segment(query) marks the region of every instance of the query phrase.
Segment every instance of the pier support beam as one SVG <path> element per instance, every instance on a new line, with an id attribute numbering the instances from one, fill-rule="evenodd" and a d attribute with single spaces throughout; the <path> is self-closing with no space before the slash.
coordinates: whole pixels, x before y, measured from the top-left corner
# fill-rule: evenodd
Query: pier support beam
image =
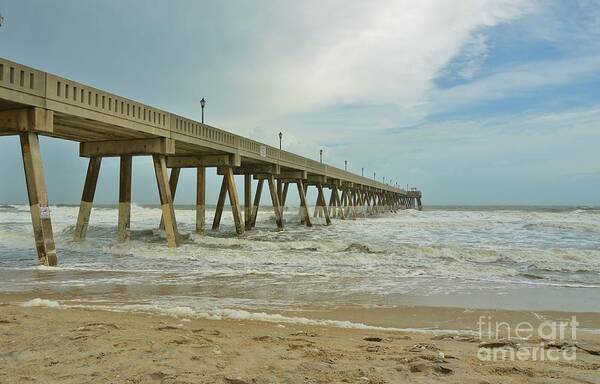
<path id="1" fill-rule="evenodd" d="M 301 223 L 306 225 L 307 227 L 311 227 L 312 225 L 310 221 L 310 217 L 307 204 L 306 197 L 306 190 L 302 179 L 298 179 L 296 182 L 300 200 L 300 209 Z"/>
<path id="2" fill-rule="evenodd" d="M 240 201 L 238 195 L 234 177 L 231 167 L 225 167 L 224 172 L 224 177 L 226 181 L 229 198 L 235 225 L 237 235 L 243 234 L 245 229 L 243 222 L 242 215 L 240 207 Z"/>
<path id="3" fill-rule="evenodd" d="M 346 219 L 347 211 L 347 189 L 343 187 L 342 188 L 341 199 L 338 203 L 338 218 L 344 220 Z"/>
<path id="4" fill-rule="evenodd" d="M 278 201 L 280 205 L 283 200 L 283 182 L 281 179 L 277 179 L 277 193 Z"/>
<path id="5" fill-rule="evenodd" d="M 124 155 L 120 157 L 120 170 L 119 193 L 118 218 L 117 236 L 120 243 L 129 240 L 130 234 L 130 223 L 131 201 L 131 186 L 132 164 L 132 155 Z"/>
<path id="6" fill-rule="evenodd" d="M 244 175 L 244 222 L 246 230 L 250 230 L 252 226 L 252 175 L 248 173 Z"/>
<path id="7" fill-rule="evenodd" d="M 326 220 L 326 224 L 329 225 L 331 224 L 331 220 L 330 217 L 329 212 L 326 205 L 325 200 L 323 189 L 322 185 L 319 183 L 318 185 L 317 183 L 318 195 L 318 200 L 322 211 Z"/>
<path id="8" fill-rule="evenodd" d="M 275 185 L 275 180 L 273 175 L 268 175 L 267 178 L 268 183 L 271 196 L 272 203 L 275 215 L 278 230 L 283 230 L 282 211 L 279 198 L 281 189 L 281 184 L 278 179 L 277 189 Z"/>
<path id="9" fill-rule="evenodd" d="M 84 187 L 75 230 L 74 239 L 76 241 L 81 241 L 85 239 L 89 222 L 100 169 L 102 157 L 91 157 L 89 161 Z"/>
<path id="10" fill-rule="evenodd" d="M 281 201 L 280 200 L 281 207 L 282 217 L 283 219 L 283 213 L 287 197 L 289 186 L 289 182 L 285 182 L 284 185 Z"/>
<path id="11" fill-rule="evenodd" d="M 196 197 L 196 233 L 200 234 L 204 232 L 205 222 L 205 217 L 206 205 L 205 198 L 206 194 L 205 192 L 206 188 L 205 167 L 197 167 L 197 179 L 196 186 L 197 190 Z"/>
<path id="12" fill-rule="evenodd" d="M 171 193 L 173 201 L 174 201 L 181 169 L 182 168 L 172 168 L 171 171 L 169 179 L 169 186 Z M 161 215 L 161 219 L 159 227 L 163 231 L 165 227 L 164 224 L 164 217 L 165 216 Z"/>
<path id="13" fill-rule="evenodd" d="M 251 222 L 251 227 L 254 228 L 256 224 L 257 215 L 259 208 L 264 181 L 262 178 L 258 180 L 257 188 L 255 194 L 252 213 Z"/>
<path id="14" fill-rule="evenodd" d="M 20 134 L 20 140 L 31 214 L 36 247 L 39 263 L 43 265 L 52 266 L 57 266 L 57 258 L 48 203 L 48 199 L 38 136 L 37 133 L 28 132 Z"/>
<path id="15" fill-rule="evenodd" d="M 213 221 L 212 230 L 216 230 L 219 229 L 221 219 L 227 192 L 227 184 L 225 176 L 223 176 L 222 182 L 218 199 L 215 211 L 215 215 Z"/>
<path id="16" fill-rule="evenodd" d="M 157 182 L 163 218 L 164 218 L 165 230 L 169 247 L 173 248 L 179 246 L 179 237 L 171 192 L 168 181 L 167 173 L 166 160 L 164 155 L 157 155 L 153 155 L 153 160 Z"/>

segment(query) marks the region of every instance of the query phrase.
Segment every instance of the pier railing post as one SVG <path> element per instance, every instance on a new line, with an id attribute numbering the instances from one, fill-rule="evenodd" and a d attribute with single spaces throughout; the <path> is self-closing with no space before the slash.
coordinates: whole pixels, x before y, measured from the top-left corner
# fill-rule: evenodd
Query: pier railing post
<path id="1" fill-rule="evenodd" d="M 120 157 L 120 170 L 119 193 L 118 218 L 117 236 L 120 243 L 129 240 L 130 234 L 131 199 L 131 187 L 132 165 L 132 156 L 128 155 L 124 155 Z"/>
<path id="2" fill-rule="evenodd" d="M 169 247 L 173 248 L 179 246 L 179 236 L 171 192 L 169 186 L 165 156 L 154 154 L 153 159 L 154 166 L 159 193 L 162 212 L 164 218 L 165 230 Z"/>
<path id="3" fill-rule="evenodd" d="M 74 236 L 74 241 L 80 241 L 85 239 L 89 223 L 94 198 L 99 174 L 102 158 L 99 156 L 89 158 L 89 162 L 81 200 Z"/>
<path id="4" fill-rule="evenodd" d="M 56 248 L 54 243 L 51 219 L 48 204 L 48 198 L 38 137 L 37 133 L 29 132 L 20 134 L 21 147 L 31 214 L 36 247 L 39 263 L 48 266 L 57 266 L 57 261 Z"/>

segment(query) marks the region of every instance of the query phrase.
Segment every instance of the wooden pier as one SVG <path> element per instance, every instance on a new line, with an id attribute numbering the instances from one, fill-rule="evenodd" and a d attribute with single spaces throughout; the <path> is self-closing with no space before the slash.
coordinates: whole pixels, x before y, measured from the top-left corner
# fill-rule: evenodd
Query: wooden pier
<path id="1" fill-rule="evenodd" d="M 40 264 L 53 266 L 58 262 L 53 236 L 50 212 L 38 136 L 42 135 L 80 142 L 80 156 L 90 158 L 75 233 L 75 240 L 85 240 L 101 164 L 104 157 L 120 157 L 118 221 L 118 241 L 127 241 L 129 237 L 131 200 L 132 156 L 152 156 L 162 211 L 161 227 L 165 230 L 168 246 L 177 247 L 180 243 L 173 203 L 181 168 L 195 168 L 197 172 L 196 231 L 202 233 L 205 229 L 205 167 L 216 167 L 222 181 L 212 228 L 219 229 L 226 198 L 230 203 L 236 230 L 239 235 L 255 227 L 262 191 L 266 181 L 278 230 L 284 229 L 284 207 L 290 186 L 299 193 L 301 223 L 307 226 L 312 226 L 306 194 L 309 185 L 318 189 L 314 216 L 324 217 L 327 225 L 334 219 L 355 219 L 360 216 L 411 208 L 421 210 L 421 192 L 417 190 L 404 190 L 213 127 L 120 96 L 0 58 L 0 135 L 19 135 L 37 252 Z M 244 177 L 244 201 L 242 206 L 235 182 L 236 174 Z M 253 198 L 252 179 L 259 180 Z M 324 188 L 330 189 L 329 203 L 325 197 Z"/>

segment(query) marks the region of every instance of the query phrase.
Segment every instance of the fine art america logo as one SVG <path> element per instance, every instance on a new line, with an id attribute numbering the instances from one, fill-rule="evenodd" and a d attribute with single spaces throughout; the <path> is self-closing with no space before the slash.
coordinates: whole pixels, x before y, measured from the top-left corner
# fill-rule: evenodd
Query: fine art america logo
<path id="1" fill-rule="evenodd" d="M 574 315 L 567 321 L 554 321 L 546 320 L 536 326 L 528 322 L 521 322 L 513 326 L 507 322 L 498 322 L 493 320 L 491 316 L 481 316 L 478 322 L 480 343 L 477 355 L 481 361 L 500 361 L 505 360 L 518 361 L 574 361 L 576 357 L 576 340 L 578 323 Z"/>

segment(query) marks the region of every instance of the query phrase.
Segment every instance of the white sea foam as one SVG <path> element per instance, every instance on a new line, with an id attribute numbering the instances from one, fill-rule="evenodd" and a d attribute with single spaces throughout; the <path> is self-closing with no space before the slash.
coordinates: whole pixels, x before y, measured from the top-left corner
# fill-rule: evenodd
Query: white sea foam
<path id="1" fill-rule="evenodd" d="M 556 303 L 556 310 L 573 303 L 584 290 L 600 289 L 600 215 L 589 210 L 443 209 L 418 212 L 413 210 L 364 219 L 342 221 L 337 219 L 332 226 L 325 226 L 322 219 L 315 219 L 313 229 L 298 225 L 297 208 L 285 211 L 286 227 L 281 233 L 275 230 L 272 211 L 266 208 L 259 211 L 256 229 L 236 237 L 231 212 L 224 212 L 220 231 L 195 234 L 195 211 L 190 209 L 177 209 L 176 214 L 182 237 L 182 246 L 172 251 L 165 246 L 164 232 L 156 230 L 161 214 L 160 208 L 132 205 L 131 242 L 120 244 L 115 241 L 117 210 L 113 208 L 99 208 L 92 211 L 87 241 L 72 242 L 78 207 L 52 206 L 51 211 L 60 265 L 56 267 L 37 267 L 28 205 L 14 207 L 4 206 L 0 212 L 0 291 L 27 292 L 42 288 L 48 293 L 77 287 L 86 299 L 133 300 L 152 301 L 158 296 L 175 292 L 176 306 L 183 311 L 190 302 L 210 298 L 218 308 L 233 307 L 222 304 L 231 300 L 244 303 L 243 310 L 282 308 L 291 306 L 330 305 L 386 303 L 408 295 L 417 296 L 452 295 L 467 292 L 482 292 L 505 295 L 516 289 L 564 288 L 565 303 Z M 600 304 L 581 299 L 581 309 L 600 310 Z M 204 311 L 210 316 L 236 316 L 231 314 Z M 208 209 L 207 218 L 211 219 L 214 209 Z"/>
<path id="2" fill-rule="evenodd" d="M 114 307 L 98 305 L 64 305 L 63 308 L 69 308 L 103 310 L 121 312 L 133 312 L 159 314 L 173 316 L 185 322 L 190 321 L 190 318 L 197 318 L 211 320 L 229 320 L 266 322 L 270 323 L 333 327 L 337 328 L 405 332 L 436 334 L 440 333 L 461 334 L 472 332 L 468 330 L 434 329 L 428 328 L 407 328 L 374 326 L 361 323 L 346 321 L 322 319 L 312 319 L 304 317 L 292 316 L 286 316 L 279 314 L 260 312 L 253 312 L 237 309 L 215 309 L 204 311 L 196 311 L 189 307 L 174 307 L 170 308 L 147 304 L 137 304 L 135 305 L 126 305 L 119 307 Z"/>
<path id="3" fill-rule="evenodd" d="M 37 298 L 30 300 L 21 304 L 21 306 L 26 307 L 40 307 L 57 308 L 61 308 L 61 307 L 60 303 L 56 301 L 38 298 Z"/>

